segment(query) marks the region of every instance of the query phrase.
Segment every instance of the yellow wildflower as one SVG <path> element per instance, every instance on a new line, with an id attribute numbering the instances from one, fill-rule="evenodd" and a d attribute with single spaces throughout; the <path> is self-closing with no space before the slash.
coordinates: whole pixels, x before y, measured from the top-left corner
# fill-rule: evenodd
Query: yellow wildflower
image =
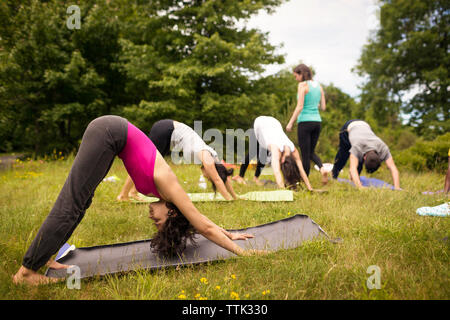
<path id="1" fill-rule="evenodd" d="M 239 300 L 239 294 L 233 291 L 230 293 L 230 298 L 237 300 Z"/>

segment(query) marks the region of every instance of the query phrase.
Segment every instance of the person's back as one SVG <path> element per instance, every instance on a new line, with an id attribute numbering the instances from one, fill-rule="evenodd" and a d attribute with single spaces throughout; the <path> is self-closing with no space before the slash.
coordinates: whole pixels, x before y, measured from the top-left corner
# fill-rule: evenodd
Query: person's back
<path id="1" fill-rule="evenodd" d="M 202 163 L 198 157 L 198 153 L 203 150 L 206 150 L 210 152 L 213 158 L 217 158 L 217 153 L 214 149 L 207 145 L 197 133 L 190 127 L 185 124 L 180 122 L 174 121 L 174 130 L 171 137 L 171 147 L 172 151 L 183 151 L 183 156 L 186 162 L 192 163 L 192 159 L 196 165 Z"/>
<path id="2" fill-rule="evenodd" d="M 308 93 L 304 97 L 304 103 L 302 112 L 298 115 L 297 122 L 310 122 L 308 121 L 321 122 L 321 117 L 319 111 L 319 106 L 321 98 L 321 91 L 320 84 L 316 81 L 312 80 L 308 80 L 306 83 L 308 87 Z"/>
<path id="3" fill-rule="evenodd" d="M 288 146 L 292 151 L 295 147 L 294 144 L 290 140 L 284 132 L 280 122 L 273 117 L 269 116 L 260 116 L 255 119 L 254 124 L 254 129 L 256 138 L 261 147 L 269 151 L 269 145 L 276 145 L 282 152 L 284 147 L 284 146 Z"/>
<path id="4" fill-rule="evenodd" d="M 390 157 L 390 153 L 389 149 L 385 143 L 373 132 L 370 126 L 367 122 L 360 120 L 351 122 L 348 126 L 348 132 L 350 144 L 351 144 L 350 153 L 357 157 L 360 162 L 363 159 L 364 155 L 373 150 L 377 152 L 379 156 L 381 161 L 385 161 L 386 159 Z"/>

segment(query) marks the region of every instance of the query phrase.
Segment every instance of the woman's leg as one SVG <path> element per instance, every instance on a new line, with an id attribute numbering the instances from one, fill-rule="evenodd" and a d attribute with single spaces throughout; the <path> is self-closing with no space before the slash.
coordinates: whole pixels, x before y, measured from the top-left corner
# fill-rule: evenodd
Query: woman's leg
<path id="1" fill-rule="evenodd" d="M 128 175 L 119 195 L 117 196 L 117 200 L 120 201 L 127 201 L 131 199 L 129 198 L 133 198 L 137 200 L 141 200 L 139 196 L 133 181 L 129 175 Z"/>
<path id="2" fill-rule="evenodd" d="M 241 165 L 240 167 L 240 171 L 239 176 L 242 178 L 244 178 L 246 171 L 250 162 L 250 153 L 247 153 L 245 157 L 244 161 Z"/>
<path id="3" fill-rule="evenodd" d="M 323 164 L 319 156 L 315 153 L 315 149 L 317 145 L 321 130 L 321 122 L 315 122 L 313 123 L 314 127 L 311 133 L 311 159 L 319 168 L 322 178 L 321 180 L 324 185 L 328 183 L 328 174 L 325 170 L 323 166 Z"/>
<path id="4" fill-rule="evenodd" d="M 321 124 L 320 122 L 316 122 L 313 124 L 313 128 L 310 135 L 311 139 L 311 160 L 320 168 L 324 167 L 323 166 L 322 162 L 319 156 L 315 153 L 315 149 L 317 145 L 321 130 Z"/>
<path id="5" fill-rule="evenodd" d="M 240 167 L 240 169 L 239 176 L 234 177 L 233 180 L 235 180 L 241 183 L 243 183 L 246 181 L 244 179 L 246 171 L 252 158 L 257 157 L 258 160 L 259 158 L 259 144 L 256 139 L 256 138 L 253 133 L 249 138 L 250 139 L 249 144 L 249 150 L 246 155 L 243 162 Z M 252 143 L 253 143 L 256 142 L 256 155 L 252 149 Z"/>
<path id="6" fill-rule="evenodd" d="M 39 230 L 23 259 L 23 266 L 28 269 L 36 271 L 46 263 L 69 238 L 82 219 L 86 210 L 90 205 L 96 188 L 106 175 L 110 168 L 116 155 L 122 150 L 126 143 L 128 121 L 116 116 L 105 116 L 96 119 L 89 124 L 83 136 L 81 144 L 67 179 L 52 209 Z"/>
<path id="7" fill-rule="evenodd" d="M 302 164 L 305 172 L 308 177 L 309 175 L 310 170 L 311 152 L 311 135 L 309 125 L 305 123 L 299 122 L 297 128 L 298 142 L 301 154 Z"/>
<path id="8" fill-rule="evenodd" d="M 351 145 L 349 140 L 347 128 L 350 123 L 355 120 L 347 121 L 341 129 L 339 135 L 339 146 L 338 151 L 336 155 L 332 171 L 332 177 L 336 180 L 340 172 L 345 165 L 350 155 L 349 150 L 351 149 Z"/>

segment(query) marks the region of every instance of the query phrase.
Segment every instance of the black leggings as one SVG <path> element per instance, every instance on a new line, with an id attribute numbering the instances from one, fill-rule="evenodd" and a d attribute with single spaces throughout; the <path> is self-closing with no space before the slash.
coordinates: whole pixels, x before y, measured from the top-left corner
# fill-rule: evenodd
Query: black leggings
<path id="1" fill-rule="evenodd" d="M 95 190 L 108 172 L 115 158 L 126 145 L 128 128 L 128 120 L 117 116 L 103 116 L 92 121 L 85 131 L 78 151 L 67 179 L 52 209 L 40 228 L 23 259 L 22 265 L 27 268 L 36 271 L 46 263 L 70 237 L 84 216 L 85 212 L 90 207 Z"/>
<path id="2" fill-rule="evenodd" d="M 298 143 L 300 148 L 303 168 L 308 176 L 310 172 L 310 161 L 313 161 L 320 169 L 323 165 L 322 162 L 318 155 L 314 153 L 320 135 L 321 129 L 321 122 L 309 121 L 307 122 L 299 122 L 297 127 Z"/>
<path id="3" fill-rule="evenodd" d="M 259 143 L 257 141 L 256 148 L 256 154 L 252 154 L 249 152 L 246 154 L 245 159 L 240 168 L 240 172 L 239 175 L 243 178 L 247 169 L 251 159 L 253 159 L 256 155 L 257 161 L 257 167 L 255 173 L 255 177 L 259 177 L 265 165 L 261 160 L 260 149 L 262 153 L 262 155 L 265 151 L 267 155 L 267 151 L 265 149 L 261 148 L 260 147 Z"/>
<path id="4" fill-rule="evenodd" d="M 155 122 L 153 125 L 148 136 L 162 156 L 166 156 L 170 154 L 170 149 L 171 137 L 174 130 L 174 125 L 173 120 L 167 119 L 166 119 Z"/>
<path id="5" fill-rule="evenodd" d="M 246 155 L 244 161 L 241 165 L 239 175 L 243 178 L 250 162 L 250 160 L 256 157 L 257 159 L 257 167 L 255 173 L 255 177 L 259 177 L 263 168 L 268 161 L 268 153 L 266 149 L 260 147 L 260 145 L 256 138 L 254 131 L 252 129 L 249 138 L 249 151 Z M 252 147 L 256 141 L 256 154 L 252 148 Z"/>
<path id="6" fill-rule="evenodd" d="M 354 121 L 358 121 L 358 119 L 353 119 L 348 121 L 347 121 L 341 129 L 339 133 L 339 146 L 337 154 L 336 154 L 332 171 L 332 177 L 336 180 L 340 172 L 344 167 L 350 155 L 351 144 L 349 140 L 348 129 L 349 124 Z M 363 165 L 363 161 L 359 161 L 357 169 L 359 174 L 361 173 Z"/>

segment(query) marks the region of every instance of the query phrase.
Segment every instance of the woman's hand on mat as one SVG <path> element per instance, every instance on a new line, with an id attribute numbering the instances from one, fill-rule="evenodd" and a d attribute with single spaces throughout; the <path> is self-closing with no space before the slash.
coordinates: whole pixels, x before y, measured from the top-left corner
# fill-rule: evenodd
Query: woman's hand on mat
<path id="1" fill-rule="evenodd" d="M 229 238 L 232 240 L 246 240 L 250 238 L 254 238 L 254 235 L 245 233 L 229 233 Z"/>

